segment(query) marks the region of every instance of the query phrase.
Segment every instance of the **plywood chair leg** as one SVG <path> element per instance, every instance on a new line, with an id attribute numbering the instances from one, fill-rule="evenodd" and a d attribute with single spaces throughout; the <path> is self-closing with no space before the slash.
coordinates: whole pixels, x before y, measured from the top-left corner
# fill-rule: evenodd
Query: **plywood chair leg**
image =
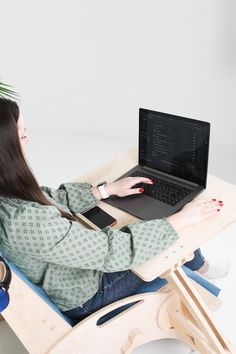
<path id="1" fill-rule="evenodd" d="M 210 313 L 206 305 L 181 268 L 177 268 L 176 270 L 170 272 L 166 277 L 171 287 L 175 290 L 183 304 L 188 310 L 195 322 L 194 324 L 186 319 L 179 312 L 175 312 L 174 317 L 172 312 L 173 327 L 177 326 L 179 328 L 179 332 L 186 333 L 195 349 L 200 350 L 204 349 L 203 353 L 216 353 L 218 354 L 233 353 L 233 349 L 228 341 L 223 334 L 222 335 L 214 322 Z"/>
<path id="2" fill-rule="evenodd" d="M 201 353 L 216 354 L 218 353 L 214 350 L 212 348 L 207 341 L 204 335 L 194 323 L 193 321 L 189 320 L 182 312 L 181 309 L 182 308 L 178 309 L 172 307 L 168 312 L 169 312 L 171 320 L 172 325 L 181 335 L 184 341 L 190 346 Z"/>

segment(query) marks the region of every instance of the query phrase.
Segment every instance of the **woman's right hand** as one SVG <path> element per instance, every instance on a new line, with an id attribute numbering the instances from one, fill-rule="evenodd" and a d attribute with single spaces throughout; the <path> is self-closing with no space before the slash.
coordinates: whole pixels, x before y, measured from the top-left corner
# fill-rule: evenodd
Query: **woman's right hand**
<path id="1" fill-rule="evenodd" d="M 167 218 L 167 219 L 173 226 L 177 231 L 184 227 L 196 224 L 215 215 L 217 215 L 223 205 L 223 201 L 218 201 L 215 199 L 204 200 L 200 199 L 194 199 L 194 200 L 185 205 L 180 211 L 173 215 Z"/>

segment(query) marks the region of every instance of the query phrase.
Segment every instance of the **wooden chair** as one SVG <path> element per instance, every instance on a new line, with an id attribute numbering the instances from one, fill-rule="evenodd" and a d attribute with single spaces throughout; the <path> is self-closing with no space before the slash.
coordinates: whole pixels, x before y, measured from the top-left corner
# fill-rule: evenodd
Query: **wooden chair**
<path id="1" fill-rule="evenodd" d="M 145 280 L 150 280 L 160 276 L 168 279 L 168 284 L 158 291 L 139 294 L 120 300 L 101 309 L 73 327 L 69 319 L 62 315 L 57 307 L 13 265 L 11 265 L 13 274 L 10 292 L 11 301 L 9 306 L 2 314 L 4 318 L 29 352 L 33 354 L 63 354 L 67 353 L 92 354 L 129 354 L 139 345 L 154 340 L 168 338 L 183 340 L 191 347 L 205 354 L 236 353 L 235 349 L 214 323 L 211 311 L 219 307 L 220 301 L 202 286 L 187 277 L 182 267 L 183 263 L 191 257 L 193 251 L 215 234 L 235 220 L 235 215 L 226 208 L 220 222 L 205 221 L 202 226 L 198 226 L 184 230 L 180 235 L 180 239 L 166 251 L 143 265 L 137 267 L 133 270 Z M 135 164 L 136 153 L 134 149 L 118 156 L 111 162 L 89 174 L 76 180 L 85 180 L 94 183 L 102 179 L 113 180 L 129 167 Z M 236 195 L 236 187 L 214 178 L 211 181 L 213 189 L 215 183 L 219 186 L 226 205 L 231 202 Z M 102 202 L 99 204 L 119 220 L 118 227 L 136 219 L 129 215 Z M 100 320 L 112 311 L 130 303 L 134 304 L 122 312 L 104 322 Z"/>

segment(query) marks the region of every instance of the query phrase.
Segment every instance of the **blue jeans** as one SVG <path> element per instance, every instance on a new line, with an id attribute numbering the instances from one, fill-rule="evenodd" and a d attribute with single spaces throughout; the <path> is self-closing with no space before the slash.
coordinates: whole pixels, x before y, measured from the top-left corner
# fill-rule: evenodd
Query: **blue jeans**
<path id="1" fill-rule="evenodd" d="M 99 309 L 104 307 L 109 304 L 126 297 L 136 294 L 151 291 L 155 291 L 164 286 L 167 282 L 165 279 L 157 278 L 150 282 L 145 282 L 130 270 L 124 271 L 110 273 L 104 273 L 98 290 L 96 294 L 82 305 L 76 308 L 63 312 L 76 323 L 80 321 Z M 205 260 L 201 253 L 200 248 L 194 252 L 194 258 L 185 264 L 183 268 L 188 276 L 195 279 L 194 273 L 193 275 L 190 270 L 194 271 L 198 269 L 203 265 Z M 220 290 L 205 280 L 203 286 L 216 295 L 217 296 Z"/>
<path id="2" fill-rule="evenodd" d="M 195 271 L 201 268 L 203 265 L 205 261 L 205 257 L 202 254 L 200 249 L 198 249 L 194 252 L 194 256 L 192 260 L 185 263 L 184 265 L 188 268 L 194 271 Z"/>

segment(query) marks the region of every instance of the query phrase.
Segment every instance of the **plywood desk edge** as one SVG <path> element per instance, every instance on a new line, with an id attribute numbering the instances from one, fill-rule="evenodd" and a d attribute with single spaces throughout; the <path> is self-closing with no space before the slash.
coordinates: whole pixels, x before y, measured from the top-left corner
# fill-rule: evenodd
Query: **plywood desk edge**
<path id="1" fill-rule="evenodd" d="M 209 174 L 207 189 L 196 198 L 210 198 L 214 197 L 224 199 L 224 208 L 220 214 L 201 223 L 184 229 L 179 234 L 179 239 L 169 248 L 159 255 L 144 263 L 131 269 L 136 273 L 144 280 L 149 281 L 162 274 L 169 268 L 171 269 L 185 262 L 193 252 L 217 234 L 222 231 L 232 223 L 236 221 L 236 212 L 233 208 L 234 202 L 236 198 L 236 186 L 222 180 Z M 89 182 L 94 185 L 104 179 L 110 182 L 117 178 L 129 169 L 137 164 L 137 151 L 136 147 L 132 147 L 117 155 L 111 160 L 90 172 L 75 179 L 74 181 L 83 181 Z M 140 220 L 127 213 L 101 201 L 99 204 L 103 209 L 115 217 L 118 221 L 117 228 L 129 223 Z"/>

